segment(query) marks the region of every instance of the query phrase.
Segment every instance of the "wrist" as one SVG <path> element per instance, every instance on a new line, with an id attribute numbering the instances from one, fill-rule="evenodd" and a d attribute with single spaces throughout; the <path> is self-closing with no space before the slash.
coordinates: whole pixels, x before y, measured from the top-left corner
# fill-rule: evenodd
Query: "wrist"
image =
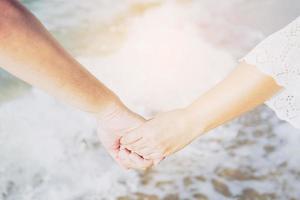
<path id="1" fill-rule="evenodd" d="M 128 110 L 126 106 L 117 98 L 116 98 L 112 100 L 104 106 L 96 113 L 96 118 L 99 120 L 107 120 L 108 118 L 112 118 L 114 116 L 124 112 Z"/>
<path id="2" fill-rule="evenodd" d="M 194 104 L 190 105 L 185 108 L 184 107 L 185 117 L 187 120 L 191 125 L 195 131 L 195 137 L 199 136 L 203 134 L 208 131 L 209 125 L 209 120 L 203 115 L 204 113 L 199 112 L 199 110 Z"/>
<path id="3" fill-rule="evenodd" d="M 96 117 L 99 123 L 101 124 L 105 124 L 109 125 L 116 124 L 120 125 L 124 123 L 125 122 L 127 122 L 131 124 L 136 124 L 137 127 L 141 123 L 146 120 L 129 109 L 118 99 L 114 101 L 113 101 L 102 109 L 102 110 L 97 113 Z"/>

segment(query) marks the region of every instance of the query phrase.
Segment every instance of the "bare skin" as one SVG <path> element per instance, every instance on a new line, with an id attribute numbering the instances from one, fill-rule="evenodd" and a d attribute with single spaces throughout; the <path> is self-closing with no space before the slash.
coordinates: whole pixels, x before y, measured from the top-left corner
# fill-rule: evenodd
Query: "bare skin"
<path id="1" fill-rule="evenodd" d="M 253 66 L 242 63 L 223 81 L 186 108 L 160 114 L 153 119 L 147 122 L 141 117 L 127 109 L 117 96 L 100 82 L 66 52 L 34 16 L 16 0 L 0 0 L 0 64 L 4 69 L 27 82 L 46 91 L 64 102 L 71 104 L 83 110 L 94 114 L 99 119 L 99 136 L 103 144 L 115 160 L 125 167 L 143 169 L 149 167 L 163 158 L 181 149 L 202 134 L 246 112 L 261 104 L 281 89 L 272 78 L 263 74 Z M 131 151 L 126 150 L 125 147 Z"/>
<path id="2" fill-rule="evenodd" d="M 9 72 L 32 85 L 42 89 L 52 95 L 65 102 L 73 105 L 84 111 L 92 113 L 98 118 L 101 129 L 98 134 L 111 155 L 121 164 L 132 167 L 145 168 L 151 166 L 152 162 L 143 159 L 137 155 L 124 150 L 120 150 L 119 142 L 122 135 L 126 132 L 140 126 L 145 120 L 136 114 L 128 110 L 115 94 L 107 88 L 74 59 L 50 34 L 36 18 L 23 6 L 16 0 L 0 0 L 0 66 Z M 106 124 L 106 126 L 101 125 Z"/>
<path id="3" fill-rule="evenodd" d="M 169 155 L 178 151 L 206 132 L 235 118 L 251 110 L 264 102 L 277 93 L 281 88 L 277 84 L 273 78 L 262 73 L 254 66 L 249 65 L 245 63 L 241 63 L 238 67 L 229 74 L 229 76 L 194 102 L 188 107 L 160 114 L 137 129 L 128 134 L 121 139 L 121 144 L 130 150 L 139 154 L 148 159 L 152 159 L 158 161 Z"/>

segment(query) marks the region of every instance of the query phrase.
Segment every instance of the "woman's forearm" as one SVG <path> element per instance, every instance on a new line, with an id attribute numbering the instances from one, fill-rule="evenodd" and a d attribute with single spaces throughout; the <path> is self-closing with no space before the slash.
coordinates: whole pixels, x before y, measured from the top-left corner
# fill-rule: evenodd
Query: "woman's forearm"
<path id="1" fill-rule="evenodd" d="M 17 0 L 0 0 L 0 66 L 9 72 L 29 83 L 46 91 L 52 95 L 78 107 L 83 110 L 94 113 L 100 112 L 105 108 L 111 105 L 120 103 L 117 97 L 66 52 L 35 17 L 23 6 Z"/>
<path id="2" fill-rule="evenodd" d="M 237 117 L 263 103 L 277 93 L 281 89 L 272 77 L 265 75 L 254 66 L 249 65 L 245 63 L 242 63 L 222 81 L 187 108 L 189 115 L 194 122 L 199 125 L 203 132 L 208 131 L 232 119 Z"/>

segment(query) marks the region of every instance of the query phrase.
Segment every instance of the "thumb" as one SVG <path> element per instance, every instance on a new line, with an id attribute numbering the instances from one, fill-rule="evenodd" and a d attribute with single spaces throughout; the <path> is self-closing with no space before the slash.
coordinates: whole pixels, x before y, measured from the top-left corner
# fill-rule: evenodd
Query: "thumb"
<path id="1" fill-rule="evenodd" d="M 140 129 L 139 128 L 135 129 L 135 130 L 131 132 L 127 132 L 121 137 L 120 144 L 123 145 L 129 145 L 136 142 L 141 139 L 142 139 L 142 134 L 140 134 Z"/>

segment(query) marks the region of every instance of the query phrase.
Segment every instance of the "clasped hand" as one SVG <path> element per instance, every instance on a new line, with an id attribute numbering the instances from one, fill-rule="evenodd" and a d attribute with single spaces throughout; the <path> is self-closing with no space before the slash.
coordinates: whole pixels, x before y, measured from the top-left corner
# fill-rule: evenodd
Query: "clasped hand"
<path id="1" fill-rule="evenodd" d="M 195 139 L 201 130 L 196 128 L 191 121 L 187 110 L 183 109 L 180 109 L 160 114 L 148 121 L 144 119 L 140 116 L 132 112 L 126 108 L 114 108 L 103 117 L 99 118 L 98 134 L 101 141 L 104 146 L 117 163 L 127 169 L 146 169 L 157 164 L 166 157 L 181 149 Z"/>

